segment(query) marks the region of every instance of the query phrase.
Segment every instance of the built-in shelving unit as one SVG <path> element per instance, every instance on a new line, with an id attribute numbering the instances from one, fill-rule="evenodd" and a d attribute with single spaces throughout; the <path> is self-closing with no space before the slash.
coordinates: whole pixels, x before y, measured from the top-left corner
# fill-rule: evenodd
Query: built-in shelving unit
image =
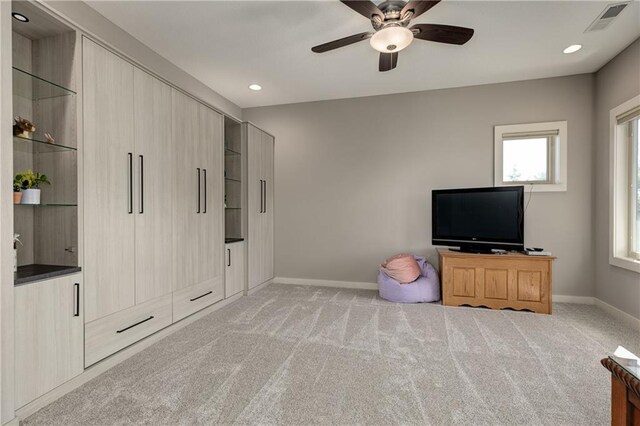
<path id="1" fill-rule="evenodd" d="M 16 285 L 79 272 L 78 245 L 78 182 L 77 133 L 77 100 L 74 66 L 76 43 L 76 33 L 37 10 L 24 5 L 31 19 L 29 23 L 13 22 L 13 74 L 13 116 L 19 116 L 32 122 L 37 130 L 26 135 L 13 136 L 13 175 L 29 170 L 46 175 L 51 184 L 41 186 L 41 204 L 14 204 L 14 233 L 20 234 L 20 243 L 16 244 L 18 270 L 14 274 L 14 281 Z M 50 134 L 55 140 L 52 144 L 44 134 Z"/>
<path id="2" fill-rule="evenodd" d="M 243 152 L 241 130 L 241 123 L 238 122 L 228 117 L 225 117 L 224 126 L 225 160 L 225 169 L 224 173 L 225 187 L 225 241 L 228 243 L 242 241 L 244 236 L 243 231 L 243 183 Z"/>

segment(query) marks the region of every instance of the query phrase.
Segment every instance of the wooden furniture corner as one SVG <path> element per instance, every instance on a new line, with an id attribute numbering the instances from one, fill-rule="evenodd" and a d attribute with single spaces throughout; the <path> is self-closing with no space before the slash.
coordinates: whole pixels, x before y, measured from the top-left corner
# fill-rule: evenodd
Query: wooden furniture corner
<path id="1" fill-rule="evenodd" d="M 614 361 L 608 358 L 603 358 L 600 363 L 611 372 L 611 426 L 640 426 L 640 380 L 639 380 Z"/>

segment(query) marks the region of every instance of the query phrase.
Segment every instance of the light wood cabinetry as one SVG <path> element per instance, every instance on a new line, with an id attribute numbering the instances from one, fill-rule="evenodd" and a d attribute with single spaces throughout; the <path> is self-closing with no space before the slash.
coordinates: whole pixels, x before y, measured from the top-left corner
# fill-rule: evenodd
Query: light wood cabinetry
<path id="1" fill-rule="evenodd" d="M 252 125 L 248 124 L 246 129 L 248 157 L 248 272 L 249 276 L 248 283 L 250 289 L 272 279 L 274 275 L 273 256 L 274 228 L 273 200 L 274 190 L 273 184 L 274 180 L 273 166 L 274 158 L 274 138 Z"/>
<path id="2" fill-rule="evenodd" d="M 163 328 L 172 324 L 171 293 L 146 302 L 86 324 L 85 329 L 85 365 L 89 366 L 114 353 Z"/>
<path id="3" fill-rule="evenodd" d="M 245 253 L 245 246 L 244 242 L 236 242 L 234 243 L 226 244 L 226 260 L 225 283 L 225 297 L 227 298 L 243 291 L 244 289 L 245 275 Z"/>
<path id="4" fill-rule="evenodd" d="M 85 262 L 84 269 L 86 286 L 85 299 L 86 322 L 92 321 L 135 305 L 135 238 L 135 226 L 133 185 L 134 147 L 134 69 L 132 65 L 88 39 L 83 38 L 83 117 L 84 139 L 84 242 Z"/>
<path id="5" fill-rule="evenodd" d="M 135 221 L 135 303 L 139 304 L 167 294 L 171 292 L 174 273 L 173 242 L 173 223 L 171 214 L 174 195 L 173 186 L 175 171 L 174 162 L 176 147 L 172 140 L 171 113 L 171 87 L 141 70 L 134 67 L 134 92 L 135 150 L 134 154 L 135 168 L 135 183 L 134 187 L 136 194 L 134 201 Z"/>
<path id="6" fill-rule="evenodd" d="M 174 230 L 174 260 L 176 264 L 173 291 L 173 320 L 177 321 L 223 298 L 224 294 L 224 268 L 223 175 L 222 116 L 216 112 L 174 89 L 172 95 L 174 132 L 173 136 L 175 141 L 182 141 L 181 149 L 177 150 L 177 168 L 180 172 L 176 174 L 176 199 L 173 210 Z"/>
<path id="7" fill-rule="evenodd" d="M 20 407 L 78 375 L 83 372 L 83 329 L 84 323 L 81 299 L 83 294 L 81 275 L 76 274 L 55 279 L 31 283 L 15 287 L 14 295 L 15 305 L 15 371 L 16 375 L 15 390 L 16 407 Z"/>
<path id="8" fill-rule="evenodd" d="M 552 310 L 552 299 L 551 295 L 553 256 L 530 256 L 512 253 L 503 255 L 493 254 L 489 255 L 464 253 L 447 250 L 439 250 L 441 278 L 443 290 L 443 304 L 454 306 L 466 305 L 473 306 L 484 306 L 496 309 L 510 308 L 550 314 Z"/>

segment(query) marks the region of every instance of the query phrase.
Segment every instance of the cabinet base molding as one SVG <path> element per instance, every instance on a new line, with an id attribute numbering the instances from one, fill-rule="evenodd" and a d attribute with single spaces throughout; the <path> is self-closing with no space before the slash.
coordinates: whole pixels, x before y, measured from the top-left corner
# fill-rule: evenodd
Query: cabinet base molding
<path id="1" fill-rule="evenodd" d="M 23 420 L 32 414 L 77 388 L 120 363 L 177 331 L 209 314 L 234 302 L 243 296 L 241 293 L 224 300 L 223 300 L 200 311 L 153 334 L 85 369 L 84 372 L 26 405 L 17 409 L 15 413 L 17 420 Z"/>
<path id="2" fill-rule="evenodd" d="M 265 288 L 274 282 L 274 279 L 271 279 L 248 290 L 247 289 L 247 294 L 248 296 L 252 295 L 261 290 Z"/>

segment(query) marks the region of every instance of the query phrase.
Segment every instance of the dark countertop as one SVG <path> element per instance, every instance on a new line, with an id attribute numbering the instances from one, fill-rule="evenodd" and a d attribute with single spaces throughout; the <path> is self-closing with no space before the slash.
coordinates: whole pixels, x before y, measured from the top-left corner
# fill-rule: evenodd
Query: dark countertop
<path id="1" fill-rule="evenodd" d="M 36 264 L 18 266 L 18 271 L 14 275 L 14 285 L 20 285 L 32 282 L 76 273 L 81 271 L 81 267 L 75 266 L 49 265 Z"/>
<path id="2" fill-rule="evenodd" d="M 244 241 L 244 238 L 225 238 L 225 244 L 233 243 L 238 242 Z"/>

